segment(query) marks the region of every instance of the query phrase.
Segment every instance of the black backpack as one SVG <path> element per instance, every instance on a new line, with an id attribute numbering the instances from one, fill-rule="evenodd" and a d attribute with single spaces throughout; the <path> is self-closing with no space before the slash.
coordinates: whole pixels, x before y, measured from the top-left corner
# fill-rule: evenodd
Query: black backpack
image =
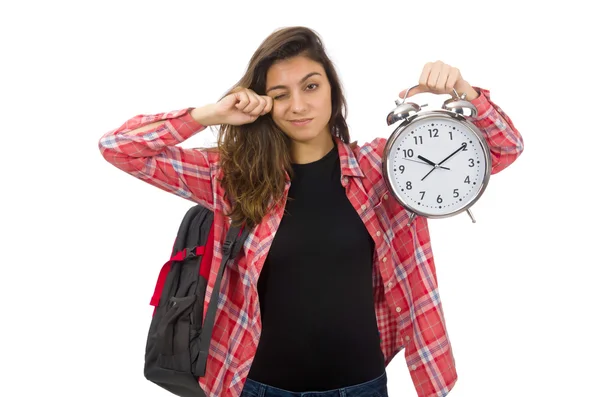
<path id="1" fill-rule="evenodd" d="M 151 303 L 155 308 L 149 330 L 145 354 L 144 376 L 150 381 L 180 397 L 206 397 L 199 385 L 198 378 L 205 375 L 208 352 L 216 314 L 222 276 L 228 259 L 235 259 L 248 235 L 248 228 L 230 227 L 223 247 L 223 257 L 205 317 L 203 317 L 204 301 L 213 250 L 213 212 L 200 205 L 196 205 L 187 211 L 181 223 L 172 251 L 171 258 L 161 269 Z"/>

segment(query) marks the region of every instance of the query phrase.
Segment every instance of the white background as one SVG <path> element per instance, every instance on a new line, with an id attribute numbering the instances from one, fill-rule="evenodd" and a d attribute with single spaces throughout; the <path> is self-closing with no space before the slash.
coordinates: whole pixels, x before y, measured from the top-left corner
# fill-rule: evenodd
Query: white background
<path id="1" fill-rule="evenodd" d="M 9 2 L 0 12 L 2 134 L 0 140 L 2 174 L 0 312 L 1 396 L 169 396 L 142 376 L 144 349 L 151 312 L 149 302 L 159 269 L 167 259 L 181 218 L 191 203 L 134 179 L 104 161 L 97 147 L 100 136 L 137 114 L 162 112 L 213 102 L 241 77 L 249 59 L 262 40 L 279 27 L 303 24 L 320 33 L 343 81 L 348 102 L 351 137 L 361 143 L 391 133 L 384 120 L 400 90 L 416 84 L 424 63 L 439 59 L 460 69 L 464 78 L 473 85 L 490 89 L 493 100 L 505 110 L 525 139 L 525 152 L 514 164 L 491 179 L 488 189 L 473 209 L 476 225 L 465 215 L 430 222 L 440 290 L 460 378 L 450 396 L 598 396 L 598 302 L 598 143 L 598 14 L 582 1 L 557 2 L 409 1 L 332 2 L 320 1 L 106 1 L 99 2 L 33 1 Z M 416 396 L 402 351 L 387 368 L 390 397 Z M 215 134 L 207 130 L 181 144 L 187 148 L 214 142 Z M 447 97 L 422 95 L 412 99 L 434 105 Z"/>

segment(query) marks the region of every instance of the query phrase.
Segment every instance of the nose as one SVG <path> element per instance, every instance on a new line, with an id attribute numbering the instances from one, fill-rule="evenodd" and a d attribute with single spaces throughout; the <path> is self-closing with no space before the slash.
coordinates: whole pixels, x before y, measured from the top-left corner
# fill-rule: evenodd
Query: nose
<path id="1" fill-rule="evenodd" d="M 291 110 L 295 113 L 300 114 L 305 112 L 307 107 L 307 106 L 306 102 L 304 98 L 301 94 L 294 94 L 296 95 L 292 95 L 291 104 Z"/>

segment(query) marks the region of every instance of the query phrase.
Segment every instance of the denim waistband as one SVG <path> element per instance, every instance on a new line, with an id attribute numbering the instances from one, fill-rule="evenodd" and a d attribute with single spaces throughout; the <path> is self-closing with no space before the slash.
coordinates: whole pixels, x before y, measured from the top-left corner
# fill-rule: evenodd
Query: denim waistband
<path id="1" fill-rule="evenodd" d="M 245 383 L 241 397 L 308 397 L 387 397 L 387 380 L 386 371 L 382 375 L 370 381 L 338 389 L 322 391 L 293 392 L 270 386 L 253 380 L 248 378 Z"/>

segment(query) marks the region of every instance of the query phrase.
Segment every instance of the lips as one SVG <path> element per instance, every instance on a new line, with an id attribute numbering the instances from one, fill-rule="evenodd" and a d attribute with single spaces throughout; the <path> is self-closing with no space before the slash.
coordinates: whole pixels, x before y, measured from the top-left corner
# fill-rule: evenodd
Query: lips
<path id="1" fill-rule="evenodd" d="M 312 119 L 298 119 L 296 120 L 290 120 L 291 123 L 296 126 L 300 126 L 308 124 Z"/>

